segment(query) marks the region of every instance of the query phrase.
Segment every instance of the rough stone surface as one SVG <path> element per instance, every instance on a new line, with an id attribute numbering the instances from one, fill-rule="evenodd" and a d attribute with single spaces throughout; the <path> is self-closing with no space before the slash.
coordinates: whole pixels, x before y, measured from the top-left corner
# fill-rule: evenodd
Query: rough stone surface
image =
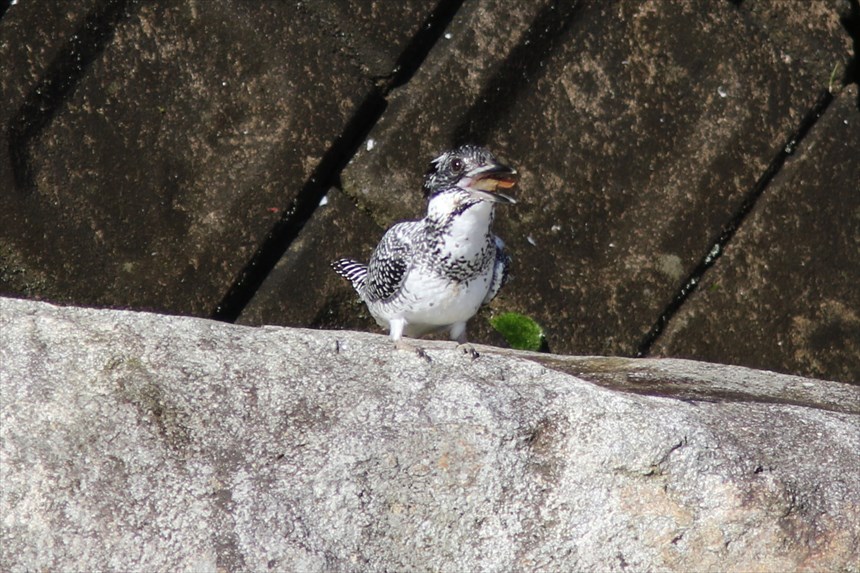
<path id="1" fill-rule="evenodd" d="M 312 0 L 303 2 L 319 21 L 321 30 L 329 30 L 332 36 L 336 36 L 344 51 L 352 57 L 368 77 L 375 80 L 382 80 L 392 75 L 404 48 L 412 39 L 437 5 L 434 0 L 405 0 L 397 2 L 368 2 L 364 0 Z"/>
<path id="2" fill-rule="evenodd" d="M 790 161 L 759 201 L 716 267 L 704 277 L 697 290 L 670 325 L 655 349 L 658 354 L 775 368 L 850 382 L 860 381 L 860 207 L 857 202 L 860 187 L 860 111 L 855 107 L 856 87 L 842 92 L 805 142 L 803 151 Z"/>
<path id="3" fill-rule="evenodd" d="M 393 349 L 385 338 L 371 334 L 230 326 L 204 320 L 115 311 L 60 308 L 37 302 L 0 299 L 0 470 L 0 569 L 13 572 L 38 570 L 507 571 L 748 571 L 856 571 L 860 563 L 860 389 L 850 385 L 689 361 L 574 358 L 480 348 L 482 356 L 474 363 L 444 342 L 427 343 L 432 363 Z"/>
<path id="4" fill-rule="evenodd" d="M 853 54 L 852 38 L 847 33 L 841 19 L 850 13 L 852 0 L 813 0 L 792 3 L 779 0 L 744 0 L 739 2 L 738 11 L 768 37 L 769 43 L 783 61 L 792 66 L 794 73 L 804 76 L 814 85 L 825 86 L 832 83 L 837 87 L 844 76 L 846 67 Z"/>

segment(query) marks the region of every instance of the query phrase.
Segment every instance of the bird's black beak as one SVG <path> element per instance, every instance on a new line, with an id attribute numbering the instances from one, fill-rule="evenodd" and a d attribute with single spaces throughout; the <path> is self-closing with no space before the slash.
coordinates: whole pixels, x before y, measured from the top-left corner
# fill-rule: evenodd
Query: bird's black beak
<path id="1" fill-rule="evenodd" d="M 494 163 L 489 165 L 480 167 L 467 172 L 457 185 L 472 193 L 476 198 L 487 201 L 512 204 L 516 203 L 515 199 L 499 191 L 510 189 L 516 186 L 518 179 L 518 175 L 515 169 L 500 163 Z"/>

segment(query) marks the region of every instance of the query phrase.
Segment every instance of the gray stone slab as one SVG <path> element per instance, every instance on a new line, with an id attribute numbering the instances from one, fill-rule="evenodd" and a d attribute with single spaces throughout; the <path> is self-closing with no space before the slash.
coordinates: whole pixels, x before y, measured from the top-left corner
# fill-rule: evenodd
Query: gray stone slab
<path id="1" fill-rule="evenodd" d="M 670 323 L 654 350 L 657 354 L 712 360 L 846 381 L 860 384 L 860 160 L 860 113 L 856 106 L 856 85 L 840 93 L 759 202 L 713 269 L 706 273 L 696 292 Z"/>
<path id="2" fill-rule="evenodd" d="M 860 388 L 845 384 L 691 361 L 567 357 L 481 348 L 481 358 L 472 362 L 448 342 L 427 342 L 432 363 L 393 349 L 384 337 L 363 333 L 233 326 L 201 319 L 132 312 L 68 308 L 0 298 L 0 570 L 23 571 L 537 571 L 855 571 L 860 563 Z"/>
<path id="3" fill-rule="evenodd" d="M 514 260 L 513 280 L 492 305 L 498 310 L 517 310 L 544 324 L 551 349 L 558 352 L 631 355 L 678 288 L 815 99 L 821 87 L 797 71 L 800 61 L 781 58 L 764 31 L 730 3 L 628 2 L 530 3 L 513 7 L 488 1 L 465 6 L 412 82 L 392 94 L 390 107 L 370 136 L 375 145 L 357 156 L 344 176 L 344 188 L 385 227 L 400 218 L 414 218 L 422 209 L 418 182 L 428 160 L 441 149 L 465 140 L 487 143 L 522 171 L 518 205 L 497 215 L 497 232 L 507 243 Z"/>
<path id="4" fill-rule="evenodd" d="M 411 2 L 394 9 L 349 11 L 350 3 L 340 4 L 333 15 L 318 6 L 298 3 L 230 2 L 100 3 L 101 8 L 126 4 L 126 15 L 118 18 L 91 62 L 82 62 L 72 89 L 46 117 L 27 107 L 18 85 L 4 89 L 2 167 L 0 202 L 0 290 L 77 303 L 159 309 L 168 312 L 209 314 L 349 120 L 374 83 L 368 72 L 393 66 L 404 42 L 418 29 L 433 5 L 429 2 Z M 41 51 L 39 27 L 30 26 L 42 9 L 39 3 L 21 2 L 8 12 L 21 18 L 3 22 L 4 52 L 16 58 L 17 76 L 41 75 L 45 66 L 19 61 L 28 51 Z M 369 62 L 346 40 L 371 27 L 380 45 Z M 88 18 L 88 3 L 68 8 L 70 22 Z M 16 139 L 15 129 L 28 135 Z"/>

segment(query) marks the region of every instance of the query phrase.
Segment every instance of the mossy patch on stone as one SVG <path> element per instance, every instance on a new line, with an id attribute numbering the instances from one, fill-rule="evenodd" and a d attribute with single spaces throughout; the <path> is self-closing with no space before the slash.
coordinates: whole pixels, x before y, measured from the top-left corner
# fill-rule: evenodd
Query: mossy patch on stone
<path id="1" fill-rule="evenodd" d="M 490 318 L 490 322 L 493 328 L 499 332 L 513 349 L 536 351 L 546 350 L 547 345 L 542 327 L 530 317 L 514 312 L 506 312 Z"/>

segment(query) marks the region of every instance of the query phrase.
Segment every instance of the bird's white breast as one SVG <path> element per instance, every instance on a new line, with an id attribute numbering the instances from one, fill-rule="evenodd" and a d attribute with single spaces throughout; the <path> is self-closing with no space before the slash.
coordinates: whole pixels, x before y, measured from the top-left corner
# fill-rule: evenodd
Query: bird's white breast
<path id="1" fill-rule="evenodd" d="M 413 253 L 413 258 L 397 296 L 389 300 L 368 304 L 370 312 L 381 326 L 388 327 L 391 319 L 406 319 L 408 336 L 420 336 L 428 332 L 466 321 L 476 314 L 491 288 L 497 248 L 489 235 L 493 209 L 491 204 L 480 202 L 462 210 L 457 202 L 465 200 L 463 196 L 441 196 L 431 201 L 427 218 L 438 222 L 427 226 Z"/>
<path id="2" fill-rule="evenodd" d="M 490 287 L 492 273 L 491 269 L 465 282 L 452 281 L 437 274 L 424 272 L 417 270 L 408 276 L 404 290 L 404 298 L 406 302 L 403 315 L 407 322 L 442 326 L 468 320 L 477 312 Z"/>

